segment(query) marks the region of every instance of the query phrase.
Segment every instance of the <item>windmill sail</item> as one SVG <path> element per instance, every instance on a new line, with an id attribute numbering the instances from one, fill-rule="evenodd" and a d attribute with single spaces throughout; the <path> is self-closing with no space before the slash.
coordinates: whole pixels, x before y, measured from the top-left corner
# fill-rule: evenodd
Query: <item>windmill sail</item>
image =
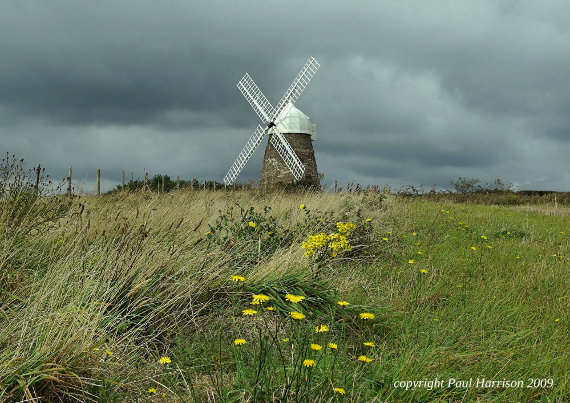
<path id="1" fill-rule="evenodd" d="M 224 183 L 231 186 L 247 162 L 251 157 L 253 153 L 260 143 L 266 133 L 265 129 L 258 125 L 254 132 L 236 159 L 228 172 L 224 178 Z"/>
<path id="2" fill-rule="evenodd" d="M 298 74 L 277 105 L 276 109 L 276 116 L 279 115 L 289 102 L 294 103 L 299 97 L 317 71 L 320 66 L 320 64 L 311 56 L 307 62 Z"/>
<path id="3" fill-rule="evenodd" d="M 295 178 L 296 180 L 300 180 L 304 174 L 305 168 L 283 134 L 277 130 L 273 130 L 273 136 L 271 136 L 271 143 L 275 148 Z"/>
<path id="4" fill-rule="evenodd" d="M 267 124 L 273 121 L 276 115 L 275 110 L 271 104 L 248 74 L 246 73 L 243 78 L 239 81 L 237 86 L 262 121 Z"/>

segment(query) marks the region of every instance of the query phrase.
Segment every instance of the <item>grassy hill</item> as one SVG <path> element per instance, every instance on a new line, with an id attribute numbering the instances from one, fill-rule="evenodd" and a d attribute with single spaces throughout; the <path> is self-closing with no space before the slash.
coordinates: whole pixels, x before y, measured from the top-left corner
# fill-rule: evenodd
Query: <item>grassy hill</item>
<path id="1" fill-rule="evenodd" d="M 501 207 L 369 193 L 354 194 L 225 192 L 182 190 L 162 195 L 140 192 L 68 199 L 56 197 L 27 198 L 21 195 L 0 203 L 2 250 L 0 256 L 0 402 L 42 397 L 44 401 L 301 401 L 544 401 L 570 400 L 569 248 L 570 230 L 568 210 L 557 206 Z M 472 379 L 471 388 L 460 385 Z M 509 381 L 492 385 L 484 381 Z"/>

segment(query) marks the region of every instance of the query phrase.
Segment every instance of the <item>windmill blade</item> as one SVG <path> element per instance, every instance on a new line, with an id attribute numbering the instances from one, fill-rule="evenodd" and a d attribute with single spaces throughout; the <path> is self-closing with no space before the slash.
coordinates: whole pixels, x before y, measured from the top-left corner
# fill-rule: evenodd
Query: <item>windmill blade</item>
<path id="1" fill-rule="evenodd" d="M 266 133 L 265 129 L 258 125 L 250 138 L 236 159 L 233 164 L 224 178 L 224 182 L 227 186 L 233 184 L 235 180 L 253 153 L 260 143 Z"/>
<path id="2" fill-rule="evenodd" d="M 312 78 L 316 73 L 320 65 L 315 58 L 311 56 L 280 100 L 275 109 L 275 114 L 272 118 L 272 121 L 276 119 L 278 115 L 280 115 L 283 109 L 291 100 L 292 104 L 296 101 Z"/>
<path id="3" fill-rule="evenodd" d="M 275 115 L 275 110 L 271 104 L 248 74 L 246 73 L 242 79 L 238 82 L 237 86 L 257 114 L 264 123 L 270 123 Z"/>
<path id="4" fill-rule="evenodd" d="M 282 133 L 275 129 L 273 131 L 273 136 L 271 136 L 271 143 L 275 148 L 285 163 L 292 173 L 296 180 L 300 180 L 304 174 L 305 168 L 304 166 Z"/>

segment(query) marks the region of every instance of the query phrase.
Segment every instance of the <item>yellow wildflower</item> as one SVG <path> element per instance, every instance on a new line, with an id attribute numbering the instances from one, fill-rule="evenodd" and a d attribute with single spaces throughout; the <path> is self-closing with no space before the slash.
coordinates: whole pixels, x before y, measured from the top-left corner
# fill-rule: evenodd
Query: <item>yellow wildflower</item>
<path id="1" fill-rule="evenodd" d="M 274 307 L 270 306 L 269 306 L 265 308 L 267 311 L 273 311 L 275 310 Z"/>
<path id="2" fill-rule="evenodd" d="M 303 204 L 302 204 L 298 207 L 301 209 L 305 209 L 305 205 Z"/>
<path id="3" fill-rule="evenodd" d="M 419 252 L 418 250 L 418 254 L 421 255 L 424 253 L 420 251 Z"/>
<path id="4" fill-rule="evenodd" d="M 413 232 L 412 235 L 415 236 L 418 234 L 415 232 Z"/>
<path id="5" fill-rule="evenodd" d="M 285 297 L 287 300 L 293 303 L 298 303 L 305 299 L 305 297 L 303 296 L 299 296 L 288 294 Z"/>
<path id="6" fill-rule="evenodd" d="M 166 364 L 171 363 L 171 359 L 167 356 L 164 356 L 159 359 L 159 363 L 163 365 Z"/>
<path id="7" fill-rule="evenodd" d="M 270 297 L 266 295 L 262 294 L 254 294 L 253 296 L 253 300 L 252 304 L 258 304 L 263 303 L 269 301 Z"/>
<path id="8" fill-rule="evenodd" d="M 334 387 L 333 390 L 334 392 L 339 394 L 341 395 L 345 395 L 346 393 L 346 391 L 342 388 Z"/>
<path id="9" fill-rule="evenodd" d="M 312 344 L 311 343 L 310 348 L 315 351 L 320 351 L 322 348 L 322 346 L 318 344 Z"/>
<path id="10" fill-rule="evenodd" d="M 245 339 L 239 338 L 237 339 L 235 339 L 234 342 L 235 345 L 243 345 L 247 343 Z"/>
<path id="11" fill-rule="evenodd" d="M 333 342 L 329 343 L 328 342 L 328 347 L 333 350 L 336 350 L 338 347 L 336 343 L 331 343 Z"/>
<path id="12" fill-rule="evenodd" d="M 420 272 L 426 274 L 429 272 L 425 269 L 421 269 Z"/>
<path id="13" fill-rule="evenodd" d="M 231 277 L 231 280 L 237 282 L 244 282 L 245 280 L 245 278 L 241 276 L 237 275 L 235 275 Z"/>
<path id="14" fill-rule="evenodd" d="M 106 350 L 107 355 L 108 355 L 110 358 L 113 354 L 114 353 L 108 350 Z"/>
<path id="15" fill-rule="evenodd" d="M 554 320 L 556 321 L 554 322 L 558 322 L 561 320 L 558 318 Z"/>
<path id="16" fill-rule="evenodd" d="M 384 241 L 388 241 L 388 238 L 385 237 L 381 239 Z"/>
<path id="17" fill-rule="evenodd" d="M 366 356 L 364 355 L 362 355 L 358 357 L 358 360 L 364 362 L 371 362 L 372 360 Z"/>
<path id="18" fill-rule="evenodd" d="M 371 313 L 367 312 L 364 312 L 359 314 L 360 318 L 366 320 L 370 319 L 374 319 L 375 317 L 375 315 Z"/>
<path id="19" fill-rule="evenodd" d="M 356 226 L 353 224 L 349 222 L 344 223 L 340 222 L 337 222 L 336 227 L 337 225 L 338 232 L 339 234 L 348 235 L 349 235 L 351 230 L 353 230 Z"/>
<path id="20" fill-rule="evenodd" d="M 247 224 L 251 227 L 254 228 L 256 227 L 256 223 L 255 223 L 251 221 Z"/>
<path id="21" fill-rule="evenodd" d="M 482 235 L 481 238 L 485 240 L 487 240 L 487 237 L 484 235 Z"/>
<path id="22" fill-rule="evenodd" d="M 371 218 L 367 218 L 366 220 L 367 222 L 371 222 L 373 220 Z"/>
<path id="23" fill-rule="evenodd" d="M 345 306 L 347 306 L 351 304 L 347 301 L 343 301 L 345 300 L 341 301 L 338 301 L 337 304 L 344 307 Z"/>
<path id="24" fill-rule="evenodd" d="M 284 342 L 288 342 L 291 340 L 288 338 L 283 338 L 282 341 Z"/>
<path id="25" fill-rule="evenodd" d="M 291 311 L 293 312 L 290 312 L 291 317 L 296 320 L 301 320 L 305 318 L 305 315 L 300 312 L 296 311 Z"/>
<path id="26" fill-rule="evenodd" d="M 158 391 L 154 388 L 149 388 L 148 391 L 150 393 L 155 393 Z"/>
<path id="27" fill-rule="evenodd" d="M 305 359 L 303 362 L 303 366 L 307 367 L 311 367 L 315 366 L 315 361 L 311 359 Z"/>
<path id="28" fill-rule="evenodd" d="M 458 288 L 461 288 L 462 286 L 463 285 L 459 284 L 455 286 Z"/>
<path id="29" fill-rule="evenodd" d="M 474 246 L 472 246 L 471 249 L 475 251 L 477 248 Z"/>
<path id="30" fill-rule="evenodd" d="M 252 316 L 256 314 L 257 312 L 256 310 L 250 309 L 246 309 L 242 311 L 243 315 L 246 316 Z"/>
<path id="31" fill-rule="evenodd" d="M 374 347 L 375 345 L 375 343 L 373 342 L 364 342 L 363 345 L 369 347 Z"/>
<path id="32" fill-rule="evenodd" d="M 413 258 L 412 260 L 411 258 L 408 262 L 408 263 L 413 264 L 414 262 Z"/>
<path id="33" fill-rule="evenodd" d="M 315 327 L 315 332 L 325 332 L 329 331 L 329 329 L 327 325 L 320 325 Z"/>

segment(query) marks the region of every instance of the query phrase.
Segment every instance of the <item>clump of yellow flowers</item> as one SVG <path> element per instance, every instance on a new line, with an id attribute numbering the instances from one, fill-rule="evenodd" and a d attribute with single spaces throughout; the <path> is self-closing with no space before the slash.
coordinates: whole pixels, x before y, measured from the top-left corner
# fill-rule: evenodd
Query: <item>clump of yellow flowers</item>
<path id="1" fill-rule="evenodd" d="M 355 224 L 348 222 L 338 222 L 336 224 L 338 232 L 332 233 L 327 236 L 325 233 L 319 233 L 315 235 L 311 235 L 302 245 L 303 249 L 305 249 L 305 256 L 309 257 L 314 255 L 318 250 L 326 245 L 330 250 L 333 257 L 337 256 L 338 252 L 351 250 L 352 248 L 347 238 L 352 230 L 356 227 Z"/>

